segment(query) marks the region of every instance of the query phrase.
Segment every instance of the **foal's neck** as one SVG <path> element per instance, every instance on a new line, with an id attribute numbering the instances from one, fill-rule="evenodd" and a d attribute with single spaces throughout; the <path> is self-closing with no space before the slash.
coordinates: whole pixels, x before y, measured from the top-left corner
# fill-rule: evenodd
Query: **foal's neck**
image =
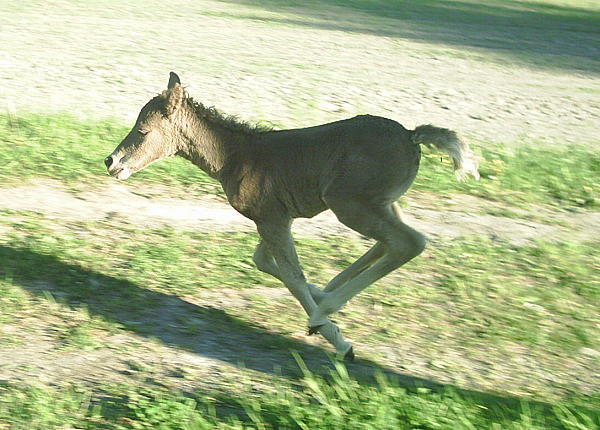
<path id="1" fill-rule="evenodd" d="M 190 161 L 213 178 L 220 180 L 220 173 L 238 151 L 241 145 L 249 144 L 252 136 L 240 130 L 232 129 L 221 123 L 190 109 L 185 115 L 185 124 L 182 128 L 183 139 L 178 155 Z"/>

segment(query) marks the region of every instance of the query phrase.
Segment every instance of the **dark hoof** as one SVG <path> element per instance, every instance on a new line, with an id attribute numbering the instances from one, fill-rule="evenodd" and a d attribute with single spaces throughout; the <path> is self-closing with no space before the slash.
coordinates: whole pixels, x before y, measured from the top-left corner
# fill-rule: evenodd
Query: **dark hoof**
<path id="1" fill-rule="evenodd" d="M 343 360 L 347 362 L 353 362 L 355 359 L 355 355 L 353 351 L 353 347 L 351 347 L 346 353 L 344 356 Z"/>
<path id="2" fill-rule="evenodd" d="M 325 324 L 321 324 L 321 325 L 314 326 L 310 326 L 308 327 L 308 331 L 307 333 L 309 336 L 318 333 L 318 330 Z"/>

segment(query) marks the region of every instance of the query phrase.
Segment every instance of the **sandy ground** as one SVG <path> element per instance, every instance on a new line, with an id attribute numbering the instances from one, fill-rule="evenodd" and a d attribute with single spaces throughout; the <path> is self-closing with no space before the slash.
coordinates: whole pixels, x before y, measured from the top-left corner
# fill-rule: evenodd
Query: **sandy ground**
<path id="1" fill-rule="evenodd" d="M 487 25 L 483 15 L 481 24 L 449 25 L 437 20 L 401 20 L 367 15 L 347 8 L 326 8 L 319 12 L 310 9 L 262 8 L 238 2 L 169 2 L 169 9 L 156 0 L 149 1 L 143 9 L 128 3 L 78 6 L 76 2 L 62 1 L 40 2 L 29 0 L 18 7 L 0 6 L 0 13 L 7 17 L 0 27 L 0 108 L 19 111 L 64 111 L 84 117 L 112 117 L 130 123 L 148 98 L 165 89 L 170 69 L 178 72 L 189 91 L 198 100 L 247 119 L 270 121 L 283 128 L 312 125 L 366 112 L 390 117 L 411 128 L 424 122 L 456 129 L 476 141 L 489 141 L 516 144 L 526 142 L 597 145 L 600 120 L 600 38 L 597 33 L 517 26 L 510 28 Z"/>

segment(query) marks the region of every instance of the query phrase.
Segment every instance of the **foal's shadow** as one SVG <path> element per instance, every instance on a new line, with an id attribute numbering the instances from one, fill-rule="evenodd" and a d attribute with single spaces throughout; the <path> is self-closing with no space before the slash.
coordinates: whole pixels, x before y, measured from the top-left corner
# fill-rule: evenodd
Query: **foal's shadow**
<path id="1" fill-rule="evenodd" d="M 297 351 L 310 368 L 318 368 L 331 362 L 324 349 L 269 331 L 265 328 L 231 315 L 218 308 L 193 304 L 176 296 L 149 290 L 129 281 L 93 271 L 76 264 L 64 262 L 53 256 L 37 252 L 31 249 L 19 247 L 14 248 L 0 245 L 0 277 L 9 275 L 14 283 L 33 294 L 42 297 L 48 297 L 48 293 L 59 302 L 75 308 L 85 306 L 90 314 L 100 316 L 142 336 L 158 339 L 165 344 L 185 349 L 200 355 L 267 373 L 276 373 L 293 377 L 298 375 L 297 366 L 289 350 Z"/>
<path id="2" fill-rule="evenodd" d="M 268 374 L 275 374 L 295 380 L 303 375 L 289 350 L 293 350 L 298 353 L 311 371 L 326 375 L 333 366 L 331 358 L 324 349 L 269 331 L 263 327 L 245 321 L 213 307 L 194 305 L 176 296 L 148 290 L 130 281 L 109 276 L 86 269 L 78 265 L 63 262 L 53 256 L 43 254 L 27 248 L 13 248 L 0 245 L 0 276 L 11 276 L 13 282 L 34 295 L 46 297 L 50 294 L 66 305 L 74 307 L 85 305 L 91 315 L 100 316 L 142 336 L 161 340 L 164 344 L 182 348 L 197 354 Z M 376 373 L 382 373 L 407 388 L 425 387 L 436 390 L 444 388 L 440 383 L 399 373 L 368 360 L 359 359 L 346 365 L 350 375 L 364 384 L 376 384 Z M 456 391 L 466 396 L 474 396 L 480 401 L 507 404 L 517 404 L 518 399 L 510 399 L 451 387 Z"/>

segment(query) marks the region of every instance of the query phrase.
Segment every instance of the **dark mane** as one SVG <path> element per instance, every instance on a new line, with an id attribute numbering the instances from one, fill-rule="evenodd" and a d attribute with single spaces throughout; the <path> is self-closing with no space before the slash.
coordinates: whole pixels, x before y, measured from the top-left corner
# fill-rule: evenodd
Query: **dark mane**
<path id="1" fill-rule="evenodd" d="M 238 132 L 242 132 L 246 134 L 255 135 L 261 134 L 272 131 L 272 127 L 267 125 L 248 122 L 240 119 L 233 115 L 228 115 L 220 111 L 214 107 L 207 107 L 201 103 L 196 101 L 191 97 L 186 94 L 185 96 L 185 100 L 190 108 L 194 111 L 199 118 L 205 119 L 210 122 L 221 126 L 227 129 Z M 161 99 L 166 99 L 166 91 L 157 97 Z"/>
<path id="2" fill-rule="evenodd" d="M 261 124 L 252 123 L 242 120 L 235 116 L 226 114 L 213 107 L 207 107 L 190 97 L 186 97 L 186 100 L 200 118 L 204 118 L 213 123 L 219 124 L 225 128 L 235 131 L 240 131 L 249 134 L 261 134 L 272 130 L 272 127 Z"/>

